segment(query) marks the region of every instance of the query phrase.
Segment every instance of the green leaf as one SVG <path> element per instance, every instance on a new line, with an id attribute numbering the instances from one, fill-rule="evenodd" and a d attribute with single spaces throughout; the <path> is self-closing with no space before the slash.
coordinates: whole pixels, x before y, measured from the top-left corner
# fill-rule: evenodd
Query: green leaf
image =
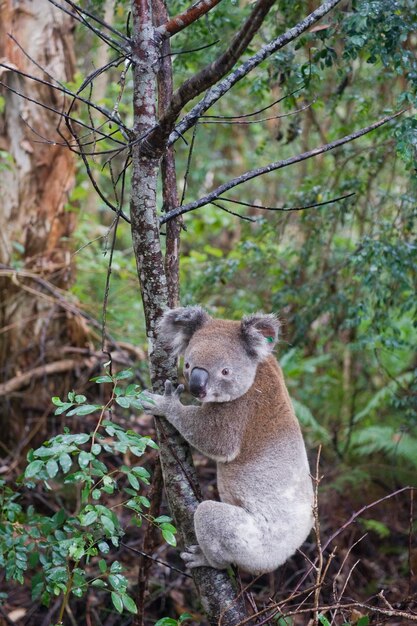
<path id="1" fill-rule="evenodd" d="M 101 573 L 104 574 L 107 570 L 107 564 L 105 560 L 104 559 L 100 559 L 98 563 L 99 568 Z"/>
<path id="2" fill-rule="evenodd" d="M 92 510 L 85 514 L 86 515 L 81 515 L 80 518 L 82 526 L 88 526 L 92 524 L 98 519 L 98 515 L 96 511 Z"/>
<path id="3" fill-rule="evenodd" d="M 104 554 L 108 554 L 110 550 L 110 548 L 107 542 L 105 541 L 100 541 L 97 546 L 100 552 Z"/>
<path id="4" fill-rule="evenodd" d="M 157 523 L 170 523 L 172 520 L 172 518 L 168 516 L 164 515 L 162 515 L 158 517 L 153 520 Z"/>
<path id="5" fill-rule="evenodd" d="M 177 530 L 172 524 L 164 522 L 160 526 L 161 530 L 164 531 L 166 530 L 174 534 L 178 531 Z"/>
<path id="6" fill-rule="evenodd" d="M 370 620 L 368 615 L 363 615 L 365 616 L 360 617 L 358 621 L 357 622 L 356 626 L 368 626 Z"/>
<path id="7" fill-rule="evenodd" d="M 111 574 L 109 575 L 108 580 L 110 584 L 115 590 L 119 591 L 124 590 L 127 586 L 127 582 L 126 578 L 122 575 L 118 573 L 116 574 Z"/>
<path id="8" fill-rule="evenodd" d="M 107 584 L 103 580 L 99 579 L 97 579 L 91 582 L 91 584 L 92 586 L 104 589 L 107 588 Z"/>
<path id="9" fill-rule="evenodd" d="M 165 617 L 160 619 L 155 623 L 155 626 L 177 626 L 177 620 L 170 618 Z"/>
<path id="10" fill-rule="evenodd" d="M 122 599 L 124 607 L 131 613 L 136 614 L 137 612 L 137 607 L 133 599 L 127 594 L 122 594 Z"/>
<path id="11" fill-rule="evenodd" d="M 44 462 L 41 460 L 36 460 L 32 462 L 26 467 L 25 473 L 25 477 L 28 478 L 32 478 L 37 476 L 42 468 L 43 468 Z"/>
<path id="12" fill-rule="evenodd" d="M 91 453 L 85 451 L 81 451 L 78 457 L 78 462 L 79 466 L 83 469 L 86 469 L 91 461 L 92 461 L 94 457 Z"/>
<path id="13" fill-rule="evenodd" d="M 81 416 L 90 414 L 102 409 L 102 405 L 93 405 L 85 404 L 87 405 L 83 405 L 75 407 L 75 408 L 68 412 L 68 416 L 76 415 L 80 415 Z"/>
<path id="14" fill-rule="evenodd" d="M 89 379 L 93 382 L 95 382 L 99 384 L 102 383 L 112 383 L 113 381 L 112 377 L 108 375 L 101 375 L 103 376 L 99 376 Z"/>
<path id="15" fill-rule="evenodd" d="M 75 444 L 80 445 L 87 443 L 90 439 L 91 435 L 86 433 L 77 433 L 79 434 L 72 435 L 70 436 L 70 440 L 75 443 Z"/>
<path id="16" fill-rule="evenodd" d="M 77 402 L 79 404 L 84 403 L 86 400 L 87 399 L 86 396 L 82 395 L 76 395 L 75 398 L 75 402 Z"/>
<path id="17" fill-rule="evenodd" d="M 140 480 L 144 480 L 147 482 L 150 477 L 150 473 L 143 467 L 142 466 L 139 466 L 131 468 L 131 472 L 137 476 L 138 476 Z"/>
<path id="18" fill-rule="evenodd" d="M 50 478 L 54 478 L 57 474 L 59 470 L 59 468 L 58 463 L 54 460 L 52 459 L 47 462 L 46 467 L 47 473 Z"/>
<path id="19" fill-rule="evenodd" d="M 130 484 L 134 489 L 138 490 L 140 489 L 140 485 L 139 482 L 135 476 L 131 472 L 127 474 L 127 477 Z"/>
<path id="20" fill-rule="evenodd" d="M 69 454 L 68 453 L 64 453 L 59 456 L 59 463 L 64 473 L 68 473 L 71 468 L 72 464 L 72 460 Z"/>
<path id="21" fill-rule="evenodd" d="M 113 562 L 110 567 L 110 571 L 113 573 L 120 573 L 122 570 L 122 566 L 120 562 L 116 560 L 116 561 Z"/>
<path id="22" fill-rule="evenodd" d="M 61 414 L 73 406 L 73 403 L 63 403 L 55 410 L 54 415 L 59 415 Z"/>
<path id="23" fill-rule="evenodd" d="M 130 406 L 130 400 L 124 396 L 121 396 L 116 398 L 116 403 L 123 408 L 129 408 Z"/>
<path id="24" fill-rule="evenodd" d="M 116 380 L 121 380 L 130 378 L 133 376 L 133 372 L 130 370 L 123 370 L 118 373 L 115 375 Z"/>
<path id="25" fill-rule="evenodd" d="M 175 547 L 176 545 L 176 540 L 175 536 L 170 530 L 162 529 L 162 533 L 163 537 L 168 544 Z"/>
<path id="26" fill-rule="evenodd" d="M 108 517 L 104 515 L 100 515 L 100 520 L 105 530 L 106 530 L 108 534 L 112 535 L 115 531 L 115 527 L 113 521 Z"/>
<path id="27" fill-rule="evenodd" d="M 59 397 L 52 397 L 52 403 L 57 406 L 62 406 L 63 403 Z"/>
<path id="28" fill-rule="evenodd" d="M 112 593 L 111 591 L 111 597 L 113 605 L 118 612 L 121 613 L 123 612 L 123 603 L 121 595 L 113 591 Z"/>

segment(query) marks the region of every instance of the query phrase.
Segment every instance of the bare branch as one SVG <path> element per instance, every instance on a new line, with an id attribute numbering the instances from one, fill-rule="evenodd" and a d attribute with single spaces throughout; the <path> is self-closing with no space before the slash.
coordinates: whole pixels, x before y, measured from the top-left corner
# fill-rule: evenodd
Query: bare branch
<path id="1" fill-rule="evenodd" d="M 253 10 L 240 29 L 235 35 L 226 51 L 219 56 L 215 61 L 209 64 L 182 84 L 173 94 L 170 105 L 164 115 L 159 121 L 157 128 L 151 133 L 150 140 L 157 146 L 163 146 L 182 108 L 188 102 L 216 83 L 222 77 L 229 72 L 246 49 L 261 26 L 265 18 L 275 1 L 276 0 L 257 0 Z"/>
<path id="2" fill-rule="evenodd" d="M 162 58 L 162 59 L 166 56 L 174 56 L 183 54 L 187 54 L 203 50 L 213 46 L 219 43 L 221 39 L 216 39 L 216 40 L 208 44 L 203 45 L 196 48 L 179 50 L 176 51 L 174 50 L 168 53 L 164 54 L 162 54 L 160 58 Z"/>
<path id="3" fill-rule="evenodd" d="M 2 63 L 0 63 L 0 67 L 2 67 L 9 71 L 49 87 L 82 102 L 88 106 L 96 110 L 109 120 L 118 125 L 123 126 L 119 118 L 113 118 L 106 110 L 90 101 L 80 96 L 63 86 L 54 84 L 50 82 L 24 72 L 13 66 Z M 124 145 L 122 141 L 113 138 L 112 140 L 119 144 Z M 79 124 L 91 129 L 91 127 L 77 120 Z M 6 88 L 10 88 L 6 84 Z M 37 103 L 44 106 L 39 102 Z M 106 136 L 104 133 L 100 133 Z"/>
<path id="4" fill-rule="evenodd" d="M 218 4 L 222 1 L 220 0 L 199 0 L 198 2 L 190 7 L 182 13 L 170 19 L 165 23 L 157 28 L 157 30 L 163 37 L 170 37 L 176 34 L 207 13 Z"/>
<path id="5" fill-rule="evenodd" d="M 83 363 L 79 360 L 71 359 L 64 359 L 59 361 L 54 362 L 39 366 L 17 375 L 4 383 L 0 384 L 0 397 L 6 396 L 20 389 L 24 386 L 36 379 L 52 374 L 60 373 L 75 369 Z"/>
<path id="6" fill-rule="evenodd" d="M 88 129 L 92 132 L 97 132 L 105 138 L 110 138 L 107 134 L 101 132 L 85 123 L 80 120 L 73 118 L 67 114 L 53 107 L 47 105 L 41 102 L 30 97 L 23 93 L 16 90 L 7 84 L 0 80 L 0 85 L 1 85 L 11 92 L 28 101 L 33 103 L 54 113 L 58 116 L 64 118 L 73 122 L 83 127 Z M 123 145 L 123 148 L 116 150 L 118 151 L 125 149 L 126 146 Z M 109 150 L 108 152 L 114 152 L 115 150 Z M 70 147 L 68 143 L 65 144 Z"/>
<path id="7" fill-rule="evenodd" d="M 295 26 L 268 44 L 262 47 L 261 50 L 239 66 L 233 73 L 213 86 L 205 95 L 202 101 L 193 107 L 190 112 L 186 115 L 171 134 L 169 138 L 169 145 L 177 141 L 178 137 L 185 132 L 196 123 L 197 119 L 235 85 L 239 81 L 243 78 L 263 61 L 292 41 L 296 39 L 336 6 L 342 0 L 328 0 Z"/>
<path id="8" fill-rule="evenodd" d="M 239 115 L 233 115 L 229 116 L 223 115 L 204 115 L 200 116 L 200 120 L 203 119 L 216 119 L 227 120 L 244 119 L 262 113 L 276 105 L 280 103 L 287 98 L 293 96 L 304 88 L 304 84 L 303 86 L 297 89 L 290 93 L 286 94 L 268 105 L 250 113 Z"/>
<path id="9" fill-rule="evenodd" d="M 229 202 L 240 205 L 262 210 L 283 212 L 300 211 L 306 210 L 312 208 L 316 208 L 337 202 L 341 200 L 349 198 L 357 194 L 355 192 L 351 192 L 351 193 L 336 197 L 329 200 L 302 206 L 294 207 L 273 207 L 240 201 L 233 199 L 222 197 L 219 199 Z"/>
<path id="10" fill-rule="evenodd" d="M 311 107 L 316 101 L 312 101 L 293 111 L 286 113 L 253 120 L 239 119 L 238 117 L 225 119 L 218 115 L 218 119 L 206 119 L 210 116 L 202 116 L 200 119 L 200 124 L 221 124 L 244 125 L 249 125 L 258 123 L 262 123 L 266 121 L 274 120 L 283 118 L 295 115 Z"/>
<path id="11" fill-rule="evenodd" d="M 219 208 L 225 212 L 241 219 L 246 221 L 253 222 L 258 221 L 254 218 L 253 218 L 239 214 L 231 210 L 216 202 L 209 203 L 218 208 Z"/>
<path id="12" fill-rule="evenodd" d="M 387 116 L 371 125 L 335 141 L 321 146 L 310 151 L 279 161 L 249 171 L 236 178 L 229 181 L 218 187 L 207 195 L 200 199 L 177 208 L 171 211 L 161 218 L 160 223 L 162 224 L 177 216 L 197 209 L 207 204 L 211 203 L 229 190 L 250 180 L 257 177 L 311 158 L 318 155 L 332 150 L 338 147 L 354 140 L 372 131 L 400 115 L 404 112 L 403 110 L 393 115 Z"/>
<path id="13" fill-rule="evenodd" d="M 130 52 L 130 47 L 123 42 L 119 42 L 104 33 L 94 26 L 87 20 L 81 15 L 77 12 L 73 12 L 67 9 L 63 6 L 54 0 L 48 0 L 51 4 L 55 6 L 65 13 L 69 15 L 77 21 L 84 25 L 88 28 L 103 41 L 113 49 L 120 53 L 121 51 L 126 52 Z M 81 7 L 76 7 L 79 12 Z"/>
<path id="14" fill-rule="evenodd" d="M 128 44 L 130 44 L 129 38 L 118 30 L 97 16 L 91 13 L 84 8 L 76 4 L 70 0 L 63 0 L 68 4 L 75 10 L 79 13 L 81 13 L 89 17 L 102 26 L 114 34 L 122 39 Z"/>

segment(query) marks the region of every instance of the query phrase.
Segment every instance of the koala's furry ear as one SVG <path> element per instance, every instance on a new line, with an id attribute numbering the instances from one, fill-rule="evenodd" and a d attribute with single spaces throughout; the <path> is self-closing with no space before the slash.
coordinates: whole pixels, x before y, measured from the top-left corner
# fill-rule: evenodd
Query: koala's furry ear
<path id="1" fill-rule="evenodd" d="M 241 329 L 246 348 L 249 355 L 261 361 L 268 357 L 271 353 L 278 339 L 280 323 L 276 316 L 272 314 L 254 314 L 249 316 L 245 316 L 242 320 L 241 325 Z"/>
<path id="2" fill-rule="evenodd" d="M 197 330 L 210 321 L 211 318 L 205 310 L 199 306 L 190 306 L 188 307 L 181 307 L 169 310 L 165 312 L 159 323 L 159 337 L 163 344 L 173 350 L 174 354 L 179 355 L 183 354 L 192 336 Z"/>

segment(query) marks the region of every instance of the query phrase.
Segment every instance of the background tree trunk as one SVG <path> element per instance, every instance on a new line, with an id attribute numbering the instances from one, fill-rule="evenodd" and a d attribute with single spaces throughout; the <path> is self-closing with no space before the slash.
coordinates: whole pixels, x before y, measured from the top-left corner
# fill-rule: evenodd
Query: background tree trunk
<path id="1" fill-rule="evenodd" d="M 63 308 L 59 288 L 67 289 L 72 282 L 73 270 L 67 242 L 75 227 L 75 213 L 65 209 L 74 181 L 74 158 L 57 131 L 59 117 L 52 111 L 40 107 L 19 94 L 59 111 L 65 107 L 64 98 L 47 86 L 2 68 L 0 80 L 14 90 L 3 89 L 4 106 L 0 119 L 1 174 L 0 179 L 1 208 L 0 215 L 0 383 L 16 379 L 16 392 L 8 397 L 6 410 L 2 411 L 2 432 L 22 436 L 24 408 L 34 410 L 35 414 L 49 405 L 52 388 L 48 389 L 46 371 L 41 385 L 37 385 L 34 395 L 34 378 L 28 386 L 27 377 L 19 384 L 21 374 L 50 362 L 62 360 L 59 347 L 67 343 L 74 332 L 74 318 Z M 73 25 L 70 17 L 45 0 L 6 0 L 1 4 L 0 41 L 0 57 L 6 65 L 46 81 L 53 82 L 51 76 L 60 81 L 71 81 L 75 65 L 73 49 Z M 54 396 L 58 391 L 54 382 Z M 61 131 L 65 130 L 61 121 Z"/>

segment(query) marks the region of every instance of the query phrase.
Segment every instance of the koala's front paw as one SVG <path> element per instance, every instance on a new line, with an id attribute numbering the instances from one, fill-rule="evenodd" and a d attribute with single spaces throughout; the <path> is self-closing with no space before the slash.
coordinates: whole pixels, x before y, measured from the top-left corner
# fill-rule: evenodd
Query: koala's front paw
<path id="1" fill-rule="evenodd" d="M 210 567 L 210 565 L 199 545 L 193 545 L 186 547 L 186 551 L 180 553 L 180 555 L 185 563 L 187 568 L 191 569 L 197 567 L 207 566 Z"/>
<path id="2" fill-rule="evenodd" d="M 165 391 L 164 396 L 147 391 L 143 392 L 141 399 L 141 403 L 145 412 L 155 416 L 167 416 L 170 412 L 170 408 L 179 402 L 180 396 L 184 389 L 184 385 L 180 385 L 174 390 L 172 383 L 168 379 L 165 383 Z"/>

